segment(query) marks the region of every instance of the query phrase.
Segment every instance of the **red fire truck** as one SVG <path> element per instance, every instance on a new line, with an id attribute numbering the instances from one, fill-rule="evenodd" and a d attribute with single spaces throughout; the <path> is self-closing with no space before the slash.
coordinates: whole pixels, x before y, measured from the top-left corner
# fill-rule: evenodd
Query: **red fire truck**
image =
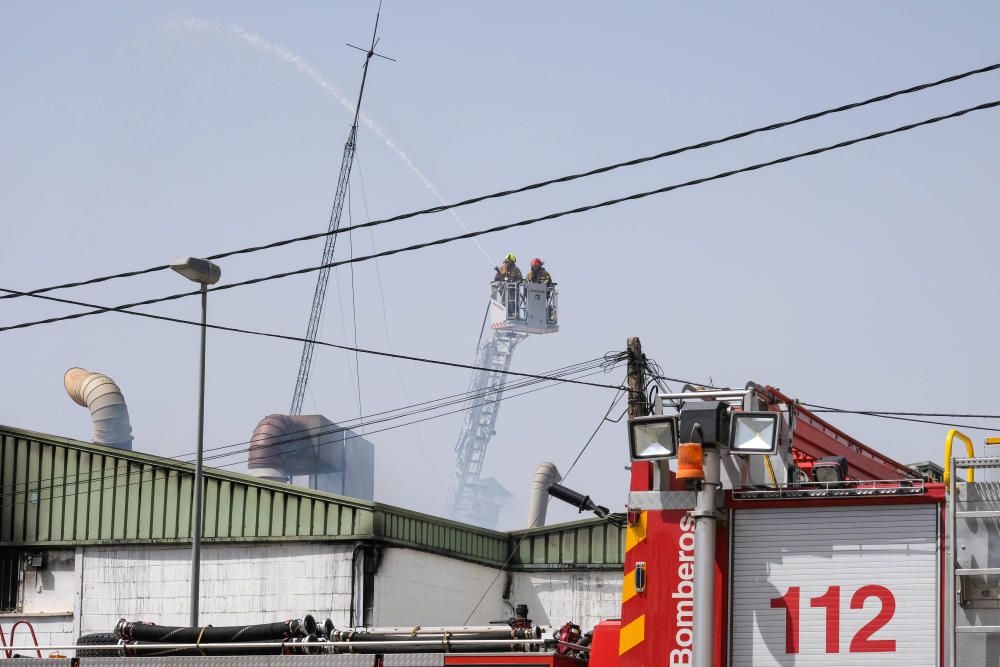
<path id="1" fill-rule="evenodd" d="M 591 664 L 627 667 L 694 665 L 996 665 L 1000 659 L 1000 563 L 990 561 L 991 541 L 1000 546 L 1000 486 L 973 480 L 974 467 L 997 467 L 1000 459 L 973 457 L 970 440 L 955 430 L 948 435 L 944 483 L 931 481 L 848 436 L 772 387 L 749 384 L 742 390 L 689 391 L 659 396 L 657 414 L 630 419 L 630 442 L 632 461 L 621 619 L 602 623 L 593 632 Z M 966 441 L 968 459 L 953 459 L 950 450 L 954 438 Z M 951 468 L 968 468 L 969 481 L 957 483 Z M 957 556 L 948 549 L 949 542 L 958 544 Z"/>

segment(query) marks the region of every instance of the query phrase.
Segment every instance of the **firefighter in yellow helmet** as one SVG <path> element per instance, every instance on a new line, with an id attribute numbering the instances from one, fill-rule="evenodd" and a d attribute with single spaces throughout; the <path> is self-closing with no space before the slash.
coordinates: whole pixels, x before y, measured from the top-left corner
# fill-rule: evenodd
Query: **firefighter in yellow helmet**
<path id="1" fill-rule="evenodd" d="M 512 253 L 508 253 L 501 264 L 497 267 L 495 267 L 496 273 L 494 278 L 494 282 L 500 281 L 511 282 L 521 282 L 523 278 L 521 271 L 516 265 L 516 255 Z"/>
<path id="2" fill-rule="evenodd" d="M 531 262 L 531 268 L 526 278 L 527 282 L 540 283 L 547 285 L 552 284 L 552 278 L 548 271 L 543 267 L 544 263 L 541 259 L 536 257 Z"/>

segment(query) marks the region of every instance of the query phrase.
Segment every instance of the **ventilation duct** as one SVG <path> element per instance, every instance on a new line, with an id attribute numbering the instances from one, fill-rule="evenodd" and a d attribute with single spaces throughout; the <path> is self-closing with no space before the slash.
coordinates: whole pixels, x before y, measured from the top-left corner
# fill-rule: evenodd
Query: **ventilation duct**
<path id="1" fill-rule="evenodd" d="M 103 445 L 131 451 L 133 438 L 128 412 L 124 397 L 118 385 L 106 375 L 91 372 L 81 368 L 70 368 L 64 376 L 64 385 L 68 394 L 76 403 L 89 409 L 92 418 L 94 431 L 92 441 L 96 444 Z"/>
<path id="2" fill-rule="evenodd" d="M 339 426 L 321 415 L 295 415 L 271 414 L 260 421 L 251 437 L 248 458 L 248 471 L 251 475 L 277 482 L 305 483 L 309 488 L 372 501 L 374 486 L 374 446 L 354 431 Z"/>
<path id="3" fill-rule="evenodd" d="M 538 466 L 534 476 L 529 504 L 527 528 L 545 526 L 547 507 L 549 500 L 548 490 L 551 485 L 560 482 L 562 478 L 555 465 L 550 462 L 544 462 Z"/>

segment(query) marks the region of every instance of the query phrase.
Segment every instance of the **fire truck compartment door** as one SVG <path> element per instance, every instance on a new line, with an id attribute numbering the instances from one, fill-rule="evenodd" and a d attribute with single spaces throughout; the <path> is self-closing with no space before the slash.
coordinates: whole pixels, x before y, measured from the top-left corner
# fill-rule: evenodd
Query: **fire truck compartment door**
<path id="1" fill-rule="evenodd" d="M 939 659 L 939 566 L 937 505 L 865 505 L 770 508 L 762 504 L 761 508 L 735 510 L 733 524 L 733 561 L 731 595 L 732 666 L 830 666 L 877 665 L 934 666 Z"/>

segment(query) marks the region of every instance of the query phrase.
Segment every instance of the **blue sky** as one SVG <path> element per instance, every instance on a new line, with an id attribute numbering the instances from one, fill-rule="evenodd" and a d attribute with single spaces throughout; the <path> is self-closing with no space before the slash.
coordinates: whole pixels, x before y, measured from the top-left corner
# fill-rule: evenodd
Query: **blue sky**
<path id="1" fill-rule="evenodd" d="M 1000 112 L 993 110 L 826 155 L 617 207 L 481 238 L 491 262 L 469 240 L 355 266 L 358 342 L 368 347 L 471 364 L 493 263 L 508 251 L 544 258 L 561 287 L 562 331 L 520 345 L 514 368 L 535 373 L 618 350 L 634 334 L 669 375 L 741 387 L 748 379 L 777 386 L 802 400 L 852 408 L 1000 413 L 996 386 L 998 157 Z M 26 289 L 324 230 L 351 116 L 333 90 L 354 98 L 362 55 L 343 45 L 368 39 L 374 3 L 5 3 L 0 6 L 0 198 L 2 287 Z M 996 62 L 1000 12 L 996 3 L 546 3 L 386 2 L 379 48 L 399 62 L 374 61 L 364 111 L 446 199 L 457 199 L 711 138 Z M 129 401 L 137 449 L 169 456 L 194 450 L 198 337 L 195 329 L 109 314 L 0 335 L 0 423 L 88 440 L 89 418 L 62 390 L 62 374 L 73 365 L 108 373 L 121 384 Z M 682 181 L 884 129 L 998 98 L 1000 73 L 991 74 L 751 139 L 457 212 L 465 226 L 478 228 Z M 244 441 L 263 415 L 288 410 L 300 352 L 298 344 L 212 333 L 209 340 L 207 446 Z M 535 465 L 548 458 L 565 469 L 609 405 L 611 391 L 564 386 L 505 402 L 486 468 L 510 489 L 527 491 Z M 376 435 L 378 499 L 435 514 L 443 506 L 460 414 Z M 437 198 L 385 140 L 366 127 L 360 131 L 350 213 L 355 222 L 437 204 Z M 213 295 L 209 319 L 222 324 L 302 335 L 316 277 L 307 275 Z M 468 373 L 376 358 L 361 358 L 361 412 L 368 413 L 465 390 Z M 608 505 L 622 505 L 626 486 L 624 424 L 607 424 L 568 481 Z M 833 423 L 902 461 L 941 460 L 945 428 L 841 416 Z M 339 421 L 359 414 L 351 357 L 320 349 L 305 407 Z M 444 214 L 384 226 L 352 237 L 356 254 L 458 233 L 458 221 Z M 224 282 L 316 264 L 322 244 L 313 242 L 223 262 Z M 161 274 L 65 292 L 71 298 L 116 304 L 187 289 L 175 274 Z M 352 341 L 350 270 L 334 270 L 321 338 Z M 0 304 L 0 322 L 9 323 L 72 311 L 71 307 L 20 299 Z M 150 312 L 196 318 L 196 300 L 150 307 Z M 503 514 L 504 528 L 524 524 L 526 498 L 518 497 Z"/>

